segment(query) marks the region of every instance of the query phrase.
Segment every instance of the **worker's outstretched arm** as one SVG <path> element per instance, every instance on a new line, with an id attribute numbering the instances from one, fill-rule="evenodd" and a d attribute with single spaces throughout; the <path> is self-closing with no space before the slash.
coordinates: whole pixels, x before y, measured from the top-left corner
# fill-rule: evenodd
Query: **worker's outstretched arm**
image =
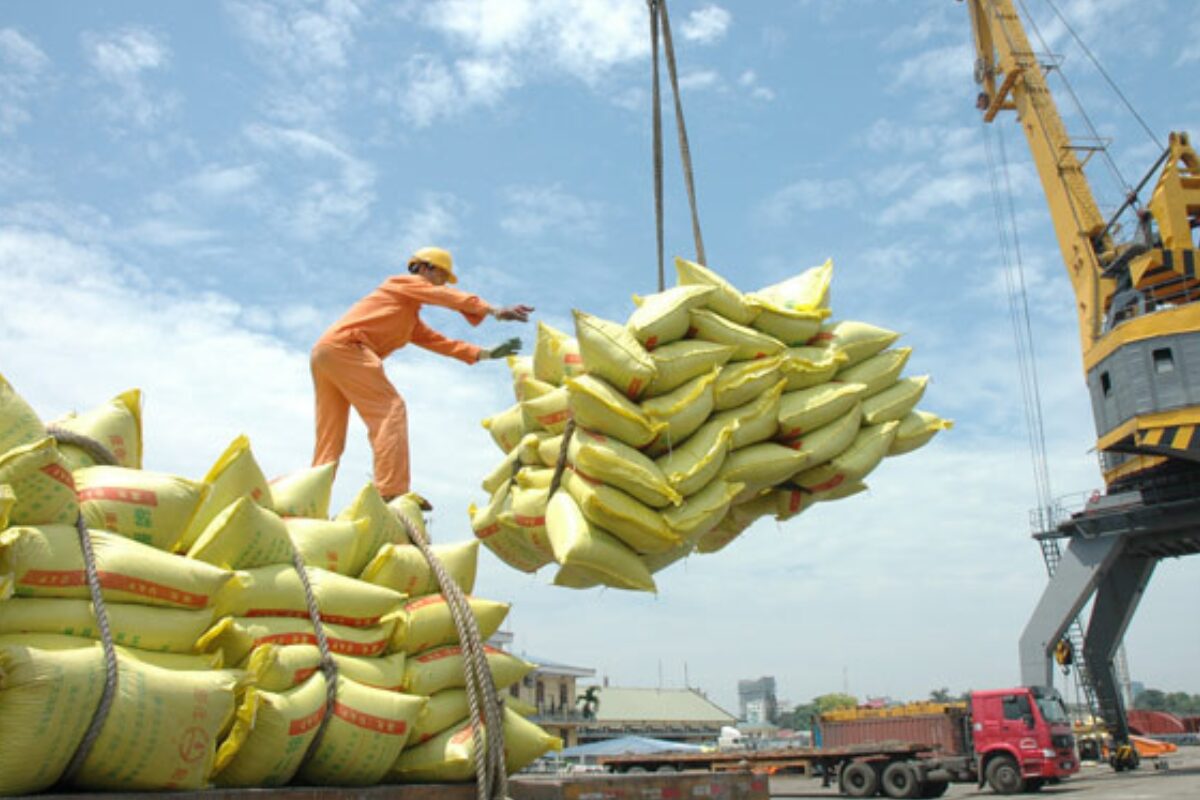
<path id="1" fill-rule="evenodd" d="M 455 358 L 469 364 L 474 364 L 485 356 L 485 351 L 477 345 L 449 338 L 427 326 L 422 321 L 418 320 L 412 331 L 411 342 L 427 350 Z"/>
<path id="2" fill-rule="evenodd" d="M 399 295 L 422 304 L 436 305 L 460 312 L 472 325 L 478 325 L 489 315 L 494 313 L 493 307 L 477 295 L 446 286 L 440 286 L 421 280 L 410 280 L 394 279 L 385 284 L 389 289 Z"/>

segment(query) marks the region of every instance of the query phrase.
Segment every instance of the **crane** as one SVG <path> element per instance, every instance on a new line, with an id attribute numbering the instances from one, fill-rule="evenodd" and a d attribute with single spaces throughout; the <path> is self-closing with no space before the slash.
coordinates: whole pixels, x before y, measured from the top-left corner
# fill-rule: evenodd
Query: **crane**
<path id="1" fill-rule="evenodd" d="M 1056 561 L 1051 579 L 1020 639 L 1022 681 L 1029 685 L 1051 685 L 1053 653 L 1089 601 L 1093 602 L 1081 653 L 1076 653 L 1114 742 L 1113 768 L 1133 768 L 1137 762 L 1114 672 L 1114 657 L 1159 559 L 1200 553 L 1200 282 L 1197 232 L 1200 227 L 1200 161 L 1185 132 L 1172 132 L 1160 157 L 1107 220 L 1101 212 L 1083 168 L 1098 148 L 1074 142 L 1068 133 L 1046 79 L 1054 65 L 1043 63 L 1035 53 L 1012 0 L 968 0 L 976 59 L 977 107 L 988 124 L 1013 111 L 1036 167 L 1074 296 L 1085 381 L 1090 395 L 1105 493 L 1095 495 L 1084 510 L 1057 521 L 1037 538 L 1068 542 L 1064 551 L 1053 545 Z M 1123 236 L 1121 218 L 1133 218 L 1131 235 Z M 1148 202 L 1141 195 L 1153 179 Z"/>

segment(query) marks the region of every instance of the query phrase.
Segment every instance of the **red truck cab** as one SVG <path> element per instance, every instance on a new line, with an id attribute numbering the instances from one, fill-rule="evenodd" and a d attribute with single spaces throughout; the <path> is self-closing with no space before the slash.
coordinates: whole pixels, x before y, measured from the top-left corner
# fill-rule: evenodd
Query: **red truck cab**
<path id="1" fill-rule="evenodd" d="M 1011 689 L 972 692 L 970 720 L 973 748 L 979 764 L 978 771 L 980 784 L 987 782 L 996 793 L 1010 793 L 1038 788 L 1045 783 L 1055 782 L 1080 770 L 1070 721 L 1060 696 L 1053 688 L 1023 687 Z"/>

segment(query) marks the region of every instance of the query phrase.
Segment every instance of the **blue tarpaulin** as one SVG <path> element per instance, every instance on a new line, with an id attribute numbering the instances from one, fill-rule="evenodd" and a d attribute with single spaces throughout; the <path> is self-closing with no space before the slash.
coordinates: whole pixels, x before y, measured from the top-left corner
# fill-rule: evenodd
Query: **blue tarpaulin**
<path id="1" fill-rule="evenodd" d="M 558 755 L 564 758 L 573 758 L 631 754 L 644 754 L 671 751 L 676 752 L 697 752 L 705 749 L 699 746 L 639 736 L 627 736 L 614 739 L 588 743 L 564 749 Z"/>

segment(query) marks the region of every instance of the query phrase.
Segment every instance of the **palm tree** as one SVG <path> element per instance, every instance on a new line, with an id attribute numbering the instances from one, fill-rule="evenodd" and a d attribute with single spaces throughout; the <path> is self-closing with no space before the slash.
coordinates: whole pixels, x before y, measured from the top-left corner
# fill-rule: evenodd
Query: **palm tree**
<path id="1" fill-rule="evenodd" d="M 600 703 L 598 686 L 590 686 L 585 691 L 576 698 L 576 704 L 582 704 L 582 714 L 584 719 L 594 719 L 596 710 Z"/>

